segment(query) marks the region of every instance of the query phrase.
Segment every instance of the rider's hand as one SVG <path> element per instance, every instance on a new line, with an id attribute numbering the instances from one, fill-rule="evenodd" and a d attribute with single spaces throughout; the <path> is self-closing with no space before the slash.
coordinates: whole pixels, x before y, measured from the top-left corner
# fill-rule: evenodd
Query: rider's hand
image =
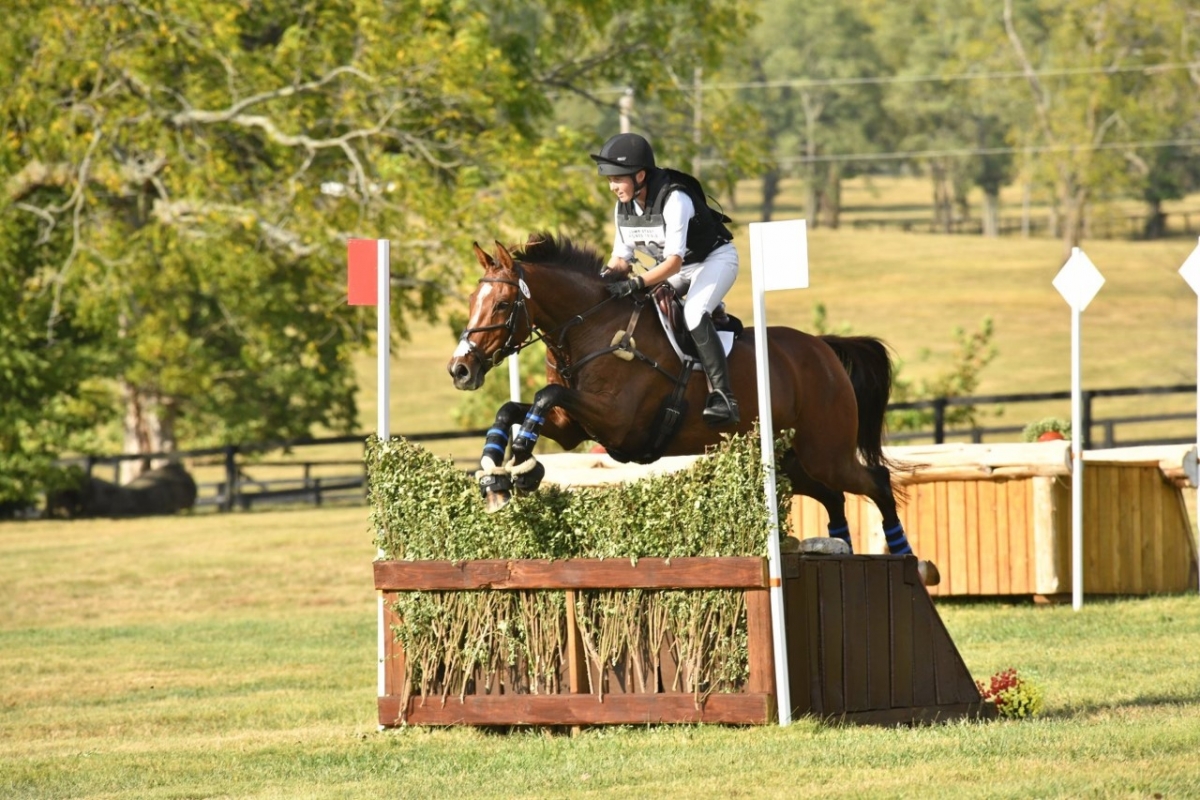
<path id="1" fill-rule="evenodd" d="M 614 276 L 619 277 L 625 277 L 630 273 L 632 266 L 627 260 L 618 258 L 613 258 L 605 267 L 601 272 L 602 277 Z"/>
<path id="2" fill-rule="evenodd" d="M 645 284 L 642 276 L 636 276 L 630 279 L 607 284 L 607 291 L 614 297 L 618 298 L 630 295 L 645 288 Z"/>

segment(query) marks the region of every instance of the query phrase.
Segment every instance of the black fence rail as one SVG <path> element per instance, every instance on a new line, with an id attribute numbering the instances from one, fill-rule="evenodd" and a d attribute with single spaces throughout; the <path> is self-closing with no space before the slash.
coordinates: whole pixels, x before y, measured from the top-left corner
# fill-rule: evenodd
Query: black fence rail
<path id="1" fill-rule="evenodd" d="M 112 466 L 115 480 L 123 461 L 187 460 L 193 472 L 217 473 L 222 479 L 198 483 L 197 506 L 224 512 L 281 504 L 363 503 L 366 484 L 364 460 L 307 458 L 265 460 L 262 455 L 276 452 L 291 453 L 322 447 L 366 443 L 368 434 L 239 444 L 168 453 L 90 456 L 63 462 L 80 464 L 90 476 L 98 468 Z M 1182 444 L 1196 441 L 1195 384 L 1154 387 L 1132 387 L 1086 390 L 1082 391 L 1081 442 L 1084 449 L 1160 444 Z M 1014 406 L 1054 407 L 1056 416 L 1070 420 L 1070 391 L 1053 392 L 943 398 L 890 404 L 889 413 L 926 412 L 933 423 L 918 430 L 897 430 L 895 424 L 888 436 L 889 444 L 1019 441 L 1024 424 L 951 424 L 955 409 L 967 410 L 977 420 L 997 416 Z M 1098 404 L 1111 399 L 1144 397 L 1152 401 L 1174 395 L 1182 411 L 1163 411 L 1160 407 L 1141 415 L 1118 414 L 1102 416 L 1097 413 Z M 429 443 L 471 439 L 482 443 L 487 429 L 404 434 L 411 441 Z M 294 475 L 284 478 L 255 478 L 254 472 L 292 470 Z M 474 469 L 474 459 L 460 459 L 464 469 Z M 1159 432 L 1147 434 L 1148 426 Z"/>

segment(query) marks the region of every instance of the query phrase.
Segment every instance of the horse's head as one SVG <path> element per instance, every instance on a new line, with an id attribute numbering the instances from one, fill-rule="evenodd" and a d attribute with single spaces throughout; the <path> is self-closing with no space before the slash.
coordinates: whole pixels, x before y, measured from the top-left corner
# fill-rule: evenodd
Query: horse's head
<path id="1" fill-rule="evenodd" d="M 472 391 L 480 387 L 488 371 L 509 355 L 518 351 L 531 334 L 533 326 L 526 302 L 530 296 L 520 265 L 498 241 L 495 259 L 476 244 L 473 244 L 474 254 L 485 272 L 469 299 L 469 315 L 467 325 L 447 367 L 457 389 Z"/>

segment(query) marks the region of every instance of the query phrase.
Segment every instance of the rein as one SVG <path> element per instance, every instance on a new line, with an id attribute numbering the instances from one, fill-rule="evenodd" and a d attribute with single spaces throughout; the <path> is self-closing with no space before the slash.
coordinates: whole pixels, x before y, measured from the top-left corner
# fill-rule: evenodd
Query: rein
<path id="1" fill-rule="evenodd" d="M 533 322 L 526 301 L 527 287 L 524 283 L 522 270 L 516 262 L 517 280 L 483 276 L 479 281 L 511 286 L 517 289 L 517 297 L 507 318 L 503 323 L 464 329 L 459 341 L 466 343 L 468 351 L 481 363 L 489 363 L 479 352 L 476 344 L 468 339 L 472 334 L 501 329 L 507 330 L 507 337 L 503 345 L 493 353 L 489 365 L 493 368 L 506 358 L 521 351 L 539 341 L 543 341 L 554 356 L 554 361 L 547 361 L 569 384 L 571 378 L 582 366 L 595 359 L 613 352 L 622 351 L 647 364 L 675 383 L 679 378 L 632 345 L 632 333 L 637 323 L 645 301 L 637 302 L 629 324 L 623 335 L 611 345 L 589 354 L 572 364 L 565 350 L 566 335 L 570 328 L 583 323 L 586 318 L 615 298 L 610 296 L 553 328 L 545 331 Z M 529 332 L 523 341 L 517 341 L 517 327 L 522 316 Z"/>

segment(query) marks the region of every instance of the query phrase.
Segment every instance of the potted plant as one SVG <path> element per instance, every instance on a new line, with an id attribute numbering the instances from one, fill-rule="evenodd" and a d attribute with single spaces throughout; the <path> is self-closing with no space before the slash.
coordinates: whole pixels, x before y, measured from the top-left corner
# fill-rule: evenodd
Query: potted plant
<path id="1" fill-rule="evenodd" d="M 1049 417 L 1030 423 L 1023 429 L 1023 442 L 1035 442 L 1057 440 L 1069 440 L 1071 436 L 1071 422 L 1055 417 Z"/>

